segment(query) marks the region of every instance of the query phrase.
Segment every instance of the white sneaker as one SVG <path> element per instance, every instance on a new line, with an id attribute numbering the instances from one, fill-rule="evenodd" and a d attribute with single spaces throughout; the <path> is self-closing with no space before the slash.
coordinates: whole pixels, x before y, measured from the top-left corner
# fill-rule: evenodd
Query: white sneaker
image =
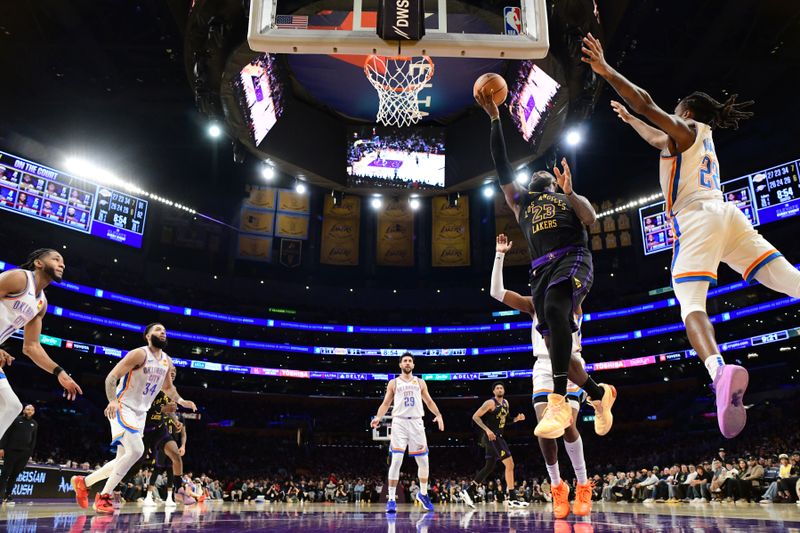
<path id="1" fill-rule="evenodd" d="M 171 508 L 178 507 L 176 503 L 173 499 L 171 494 L 169 494 L 167 498 L 164 502 L 165 507 L 169 507 Z"/>
<path id="2" fill-rule="evenodd" d="M 772 500 L 768 499 L 764 498 L 766 499 L 763 499 L 758 503 L 763 504 L 772 504 L 773 502 Z"/>
<path id="3" fill-rule="evenodd" d="M 152 493 L 148 492 L 147 496 L 144 498 L 143 502 L 143 506 L 148 507 L 153 507 L 157 505 L 155 501 L 152 496 Z"/>
<path id="4" fill-rule="evenodd" d="M 461 490 L 460 495 L 466 505 L 474 509 L 475 507 L 474 503 L 471 497 L 468 492 L 469 491 L 464 490 Z"/>
<path id="5" fill-rule="evenodd" d="M 644 500 L 643 503 L 653 503 L 654 501 L 654 499 L 652 498 L 648 498 Z"/>

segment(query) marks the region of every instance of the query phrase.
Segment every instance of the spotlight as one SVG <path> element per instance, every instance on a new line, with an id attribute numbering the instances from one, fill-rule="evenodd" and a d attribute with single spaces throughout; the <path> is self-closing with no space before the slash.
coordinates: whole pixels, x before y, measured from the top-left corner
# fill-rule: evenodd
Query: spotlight
<path id="1" fill-rule="evenodd" d="M 419 209 L 421 204 L 419 199 L 415 197 L 413 197 L 409 199 L 409 205 L 411 209 L 415 211 Z"/>
<path id="2" fill-rule="evenodd" d="M 222 134 L 222 129 L 218 124 L 214 123 L 212 123 L 208 128 L 208 133 L 211 138 L 219 138 Z"/>
<path id="3" fill-rule="evenodd" d="M 267 181 L 271 181 L 274 177 L 275 175 L 275 171 L 273 167 L 268 164 L 264 164 L 262 167 L 261 172 L 262 177 Z"/>
<path id="4" fill-rule="evenodd" d="M 574 147 L 580 144 L 582 140 L 582 135 L 578 129 L 572 128 L 566 133 L 565 140 L 568 145 Z"/>
<path id="5" fill-rule="evenodd" d="M 371 205 L 373 209 L 380 209 L 382 206 L 382 201 L 381 197 L 377 196 L 371 199 Z"/>
<path id="6" fill-rule="evenodd" d="M 516 174 L 516 181 L 521 184 L 525 184 L 529 181 L 529 177 L 527 173 L 523 171 L 521 171 Z"/>
<path id="7" fill-rule="evenodd" d="M 295 185 L 295 191 L 299 194 L 305 194 L 307 189 L 307 188 L 304 182 L 298 180 Z"/>
<path id="8" fill-rule="evenodd" d="M 495 189 L 494 188 L 491 184 L 488 184 L 483 187 L 483 196 L 486 198 L 491 198 L 493 197 L 495 193 Z"/>

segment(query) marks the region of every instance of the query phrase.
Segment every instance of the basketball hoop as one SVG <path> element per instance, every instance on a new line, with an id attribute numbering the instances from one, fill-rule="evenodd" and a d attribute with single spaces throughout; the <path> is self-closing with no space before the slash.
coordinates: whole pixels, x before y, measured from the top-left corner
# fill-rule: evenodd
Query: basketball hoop
<path id="1" fill-rule="evenodd" d="M 413 57 L 407 56 L 387 56 L 369 55 L 365 61 L 364 70 L 366 76 L 378 93 L 379 99 L 379 105 L 376 121 L 387 126 L 409 126 L 416 123 L 429 113 L 420 110 L 418 95 L 431 79 L 434 73 L 434 64 L 430 57 L 426 56 Z"/>

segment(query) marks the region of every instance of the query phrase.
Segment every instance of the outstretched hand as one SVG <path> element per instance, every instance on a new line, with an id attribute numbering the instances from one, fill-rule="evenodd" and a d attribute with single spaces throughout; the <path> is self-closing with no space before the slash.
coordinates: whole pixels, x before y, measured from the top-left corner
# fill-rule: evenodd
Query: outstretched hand
<path id="1" fill-rule="evenodd" d="M 488 94 L 482 91 L 478 91 L 475 98 L 478 103 L 484 110 L 489 116 L 492 120 L 499 117 L 499 111 L 498 107 L 494 101 L 493 98 L 494 91 L 492 91 Z"/>
<path id="2" fill-rule="evenodd" d="M 607 76 L 610 71 L 610 67 L 604 58 L 604 54 L 602 46 L 599 40 L 590 33 L 583 40 L 583 45 L 581 49 L 585 56 L 581 57 L 581 62 L 588 63 L 594 72 L 603 77 Z"/>
<path id="3" fill-rule="evenodd" d="M 630 123 L 634 118 L 633 116 L 623 104 L 612 99 L 610 103 L 612 108 L 616 113 L 621 120 L 626 123 Z"/>
<path id="4" fill-rule="evenodd" d="M 496 241 L 496 252 L 506 254 L 512 247 L 514 241 L 509 241 L 506 235 L 501 233 L 497 236 Z"/>
<path id="5" fill-rule="evenodd" d="M 568 164 L 566 158 L 562 158 L 561 163 L 564 171 L 559 170 L 557 164 L 553 169 L 559 186 L 566 195 L 569 195 L 573 193 L 572 180 L 571 172 Z"/>

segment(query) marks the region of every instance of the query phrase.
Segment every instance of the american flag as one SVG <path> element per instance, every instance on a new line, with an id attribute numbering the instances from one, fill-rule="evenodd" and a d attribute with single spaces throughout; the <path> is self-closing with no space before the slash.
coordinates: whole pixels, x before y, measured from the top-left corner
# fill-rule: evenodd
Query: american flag
<path id="1" fill-rule="evenodd" d="M 308 25 L 308 16 L 281 15 L 277 15 L 276 20 L 276 27 L 286 29 L 307 29 Z"/>

